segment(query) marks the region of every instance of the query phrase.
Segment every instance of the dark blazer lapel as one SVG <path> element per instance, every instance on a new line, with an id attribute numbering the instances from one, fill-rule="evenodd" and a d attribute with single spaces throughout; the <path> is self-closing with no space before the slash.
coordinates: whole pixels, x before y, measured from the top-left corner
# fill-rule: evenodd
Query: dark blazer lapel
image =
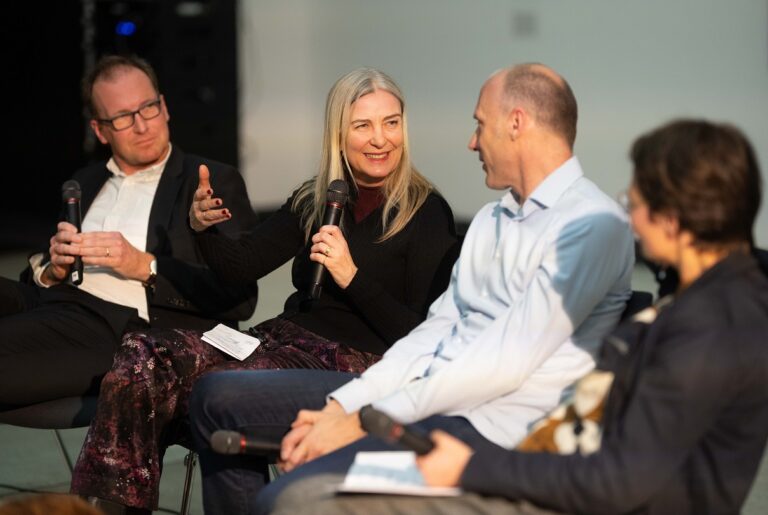
<path id="1" fill-rule="evenodd" d="M 160 237 L 164 235 L 169 226 L 172 214 L 177 202 L 179 191 L 184 182 L 183 169 L 184 155 L 181 150 L 174 146 L 161 176 L 152 206 L 148 223 L 146 250 L 150 252 L 156 252 L 161 245 Z"/>

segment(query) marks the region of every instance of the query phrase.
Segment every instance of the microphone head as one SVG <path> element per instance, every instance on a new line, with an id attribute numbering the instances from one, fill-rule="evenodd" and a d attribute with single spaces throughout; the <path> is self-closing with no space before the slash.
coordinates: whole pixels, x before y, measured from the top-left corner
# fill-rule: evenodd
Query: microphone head
<path id="1" fill-rule="evenodd" d="M 78 181 L 74 180 L 67 180 L 62 186 L 62 198 L 65 202 L 73 199 L 77 200 L 81 200 L 81 189 Z"/>
<path id="2" fill-rule="evenodd" d="M 210 442 L 211 448 L 216 452 L 220 454 L 241 454 L 241 434 L 235 431 L 221 430 L 217 430 L 211 435 Z"/>
<path id="3" fill-rule="evenodd" d="M 331 202 L 341 204 L 342 206 L 346 204 L 349 193 L 349 187 L 345 180 L 338 179 L 331 182 L 327 191 L 326 202 Z"/>

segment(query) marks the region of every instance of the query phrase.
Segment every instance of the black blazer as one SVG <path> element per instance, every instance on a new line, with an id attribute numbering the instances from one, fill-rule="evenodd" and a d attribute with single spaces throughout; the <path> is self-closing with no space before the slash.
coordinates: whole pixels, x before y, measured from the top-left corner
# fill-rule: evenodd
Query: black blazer
<path id="1" fill-rule="evenodd" d="M 198 183 L 198 169 L 201 164 L 206 164 L 211 172 L 211 183 L 215 196 L 222 198 L 226 206 L 232 213 L 232 219 L 217 226 L 219 232 L 233 238 L 249 233 L 256 224 L 256 217 L 250 205 L 243 179 L 233 167 L 184 152 L 175 145 L 160 179 L 150 213 L 146 249 L 157 257 L 158 275 L 154 289 L 146 288 L 151 327 L 209 329 L 219 321 L 232 325 L 251 316 L 256 306 L 257 290 L 255 285 L 223 285 L 206 265 L 196 245 L 194 234 L 188 223 L 188 210 Z M 82 292 L 73 292 L 71 286 L 61 285 L 50 288 L 46 298 L 73 301 L 87 305 L 107 319 L 117 334 L 121 334 L 131 316 L 136 314 L 135 310 L 102 301 Z M 79 170 L 72 177 L 82 185 L 81 209 L 84 217 L 99 191 L 111 175 L 104 161 Z M 30 280 L 31 274 L 29 268 L 22 273 L 22 280 Z"/>
<path id="2" fill-rule="evenodd" d="M 613 351 L 612 367 L 615 376 L 603 417 L 604 429 L 600 451 L 587 456 L 540 453 L 502 452 L 498 448 L 477 450 L 462 475 L 462 485 L 468 490 L 531 501 L 557 511 L 585 513 L 723 514 L 738 513 L 756 474 L 768 436 L 768 283 L 753 255 L 732 255 L 705 272 L 667 307 L 646 330 L 633 332 L 639 340 L 630 345 L 610 345 L 614 339 L 606 340 L 603 357 Z M 616 330 L 628 334 L 624 325 Z"/>

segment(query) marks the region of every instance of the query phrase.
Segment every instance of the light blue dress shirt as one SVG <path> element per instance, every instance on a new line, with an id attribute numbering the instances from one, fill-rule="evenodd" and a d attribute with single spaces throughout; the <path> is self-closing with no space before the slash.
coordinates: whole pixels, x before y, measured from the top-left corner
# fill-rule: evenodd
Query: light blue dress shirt
<path id="1" fill-rule="evenodd" d="M 369 403 L 406 424 L 437 414 L 465 416 L 482 435 L 501 446 L 512 447 L 527 433 L 529 427 L 559 403 L 576 380 L 594 368 L 594 357 L 602 338 L 615 326 L 631 292 L 630 282 L 634 260 L 634 242 L 625 215 L 616 203 L 584 176 L 577 158 L 572 157 L 545 179 L 521 206 L 511 192 L 482 208 L 474 218 L 467 233 L 447 290 L 433 303 L 425 321 L 391 347 L 382 360 L 356 379 L 331 394 L 349 413 Z"/>

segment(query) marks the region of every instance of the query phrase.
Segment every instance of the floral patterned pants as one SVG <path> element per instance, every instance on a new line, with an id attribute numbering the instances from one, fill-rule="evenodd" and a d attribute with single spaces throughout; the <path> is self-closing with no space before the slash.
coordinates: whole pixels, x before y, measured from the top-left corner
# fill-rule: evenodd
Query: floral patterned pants
<path id="1" fill-rule="evenodd" d="M 170 329 L 152 330 L 127 334 L 115 356 L 113 365 L 102 381 L 96 416 L 91 424 L 72 477 L 71 491 L 79 495 L 99 497 L 137 508 L 157 509 L 158 489 L 164 452 L 169 445 L 178 443 L 184 445 L 188 440 L 188 400 L 194 382 L 204 374 L 216 371 L 296 368 L 331 370 L 360 373 L 380 359 L 378 355 L 361 352 L 344 345 L 327 340 L 287 320 L 275 318 L 251 328 L 249 332 L 261 340 L 261 345 L 241 363 L 201 340 L 201 331 Z"/>

